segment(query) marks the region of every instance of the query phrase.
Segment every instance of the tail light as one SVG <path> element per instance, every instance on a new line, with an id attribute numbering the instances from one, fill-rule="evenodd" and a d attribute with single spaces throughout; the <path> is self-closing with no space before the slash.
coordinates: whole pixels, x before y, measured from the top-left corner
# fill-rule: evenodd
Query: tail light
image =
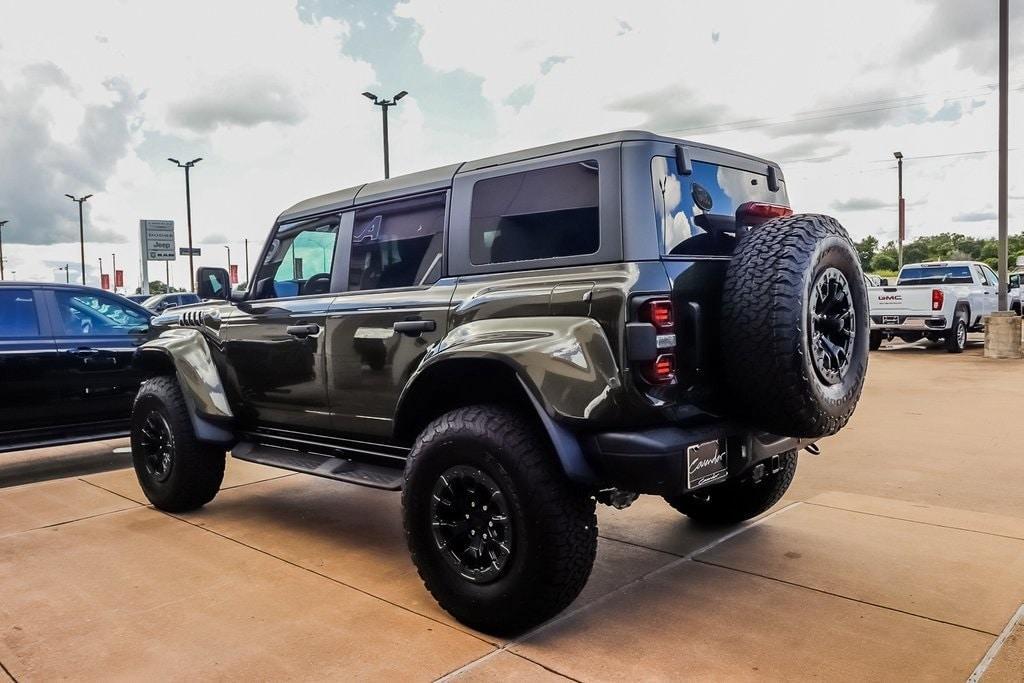
<path id="1" fill-rule="evenodd" d="M 736 211 L 736 220 L 738 225 L 758 225 L 772 219 L 790 216 L 793 212 L 792 208 L 787 206 L 760 202 L 747 202 L 740 205 Z"/>
<path id="2" fill-rule="evenodd" d="M 675 344 L 676 346 L 674 309 L 671 300 L 656 298 L 644 301 L 638 311 L 639 321 L 653 325 L 655 332 L 655 345 L 657 352 L 653 360 L 641 361 L 638 369 L 645 379 L 653 384 L 669 384 L 675 381 L 676 374 Z"/>
<path id="3" fill-rule="evenodd" d="M 944 292 L 939 289 L 932 289 L 932 295 L 931 302 L 933 311 L 938 311 L 942 310 L 944 302 Z"/>

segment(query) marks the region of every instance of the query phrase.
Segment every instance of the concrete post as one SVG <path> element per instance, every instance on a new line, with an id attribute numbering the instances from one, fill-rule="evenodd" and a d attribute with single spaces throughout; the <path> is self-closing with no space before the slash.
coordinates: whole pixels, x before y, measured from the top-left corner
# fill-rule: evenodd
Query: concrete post
<path id="1" fill-rule="evenodd" d="M 1002 311 L 993 313 L 985 318 L 985 343 L 984 356 L 988 358 L 1001 359 L 1022 359 L 1022 347 L 1021 343 L 1022 327 L 1022 319 L 1011 311 Z"/>

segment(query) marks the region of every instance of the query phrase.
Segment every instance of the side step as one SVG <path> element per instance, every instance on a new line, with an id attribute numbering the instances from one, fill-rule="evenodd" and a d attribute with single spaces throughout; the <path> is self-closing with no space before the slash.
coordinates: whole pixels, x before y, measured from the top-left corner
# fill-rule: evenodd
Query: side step
<path id="1" fill-rule="evenodd" d="M 347 459 L 316 454 L 247 442 L 240 442 L 231 451 L 233 458 L 265 465 L 370 487 L 388 490 L 399 490 L 403 484 L 404 474 L 403 469 L 359 462 Z"/>

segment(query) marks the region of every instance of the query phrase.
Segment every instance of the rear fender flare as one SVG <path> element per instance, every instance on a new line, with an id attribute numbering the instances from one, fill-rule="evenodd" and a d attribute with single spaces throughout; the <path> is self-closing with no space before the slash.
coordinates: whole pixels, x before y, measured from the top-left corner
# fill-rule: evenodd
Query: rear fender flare
<path id="1" fill-rule="evenodd" d="M 579 317 L 530 317 L 478 320 L 455 328 L 427 354 L 408 382 L 399 400 L 397 414 L 401 415 L 405 400 L 414 392 L 417 381 L 429 370 L 449 361 L 461 359 L 482 359 L 499 362 L 511 368 L 537 413 L 568 476 L 579 482 L 593 482 L 595 478 L 581 451 L 578 441 L 568 426 L 592 421 L 613 419 L 619 408 L 618 396 L 622 387 L 614 354 L 602 328 L 594 319 Z"/>
<path id="2" fill-rule="evenodd" d="M 235 439 L 231 430 L 226 428 L 234 419 L 219 373 L 211 355 L 207 340 L 198 329 L 174 328 L 165 331 L 158 337 L 141 345 L 137 351 L 138 361 L 143 368 L 167 367 L 168 363 L 173 370 L 185 400 L 196 436 L 201 441 L 223 444 L 233 443 Z"/>

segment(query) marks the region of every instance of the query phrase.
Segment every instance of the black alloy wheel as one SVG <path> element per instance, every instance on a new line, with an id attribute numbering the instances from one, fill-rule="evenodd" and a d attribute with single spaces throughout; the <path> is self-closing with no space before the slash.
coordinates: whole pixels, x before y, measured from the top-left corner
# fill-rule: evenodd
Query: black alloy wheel
<path id="1" fill-rule="evenodd" d="M 144 466 L 147 473 L 155 482 L 165 482 L 170 476 L 173 466 L 174 443 L 170 428 L 164 417 L 158 411 L 154 410 L 147 414 L 139 427 L 139 434 L 138 443 L 142 452 Z"/>
<path id="2" fill-rule="evenodd" d="M 812 322 L 808 327 L 815 370 L 824 384 L 833 385 L 842 380 L 849 368 L 856 332 L 856 316 L 848 281 L 838 268 L 828 267 L 819 274 L 812 288 L 809 310 Z"/>
<path id="3" fill-rule="evenodd" d="M 513 553 L 513 527 L 505 497 L 498 485 L 491 477 L 476 467 L 460 465 L 449 468 L 439 476 L 433 488 L 430 510 L 433 538 L 438 550 L 453 569 L 469 581 L 482 584 L 491 582 L 504 575 Z"/>

